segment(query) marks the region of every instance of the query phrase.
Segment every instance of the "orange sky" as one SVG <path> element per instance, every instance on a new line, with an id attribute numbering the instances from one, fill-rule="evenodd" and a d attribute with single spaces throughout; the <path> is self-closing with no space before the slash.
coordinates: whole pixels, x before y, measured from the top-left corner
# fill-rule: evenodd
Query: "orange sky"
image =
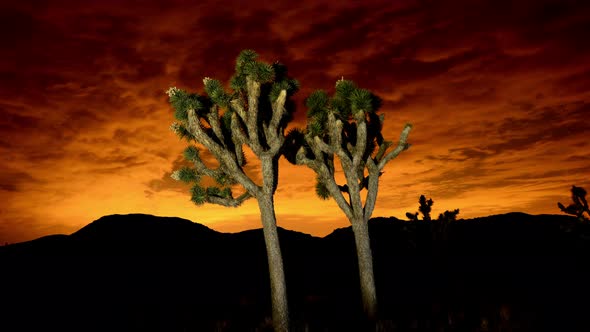
<path id="1" fill-rule="evenodd" d="M 416 211 L 420 194 L 434 198 L 433 214 L 460 207 L 460 217 L 467 218 L 518 211 L 534 214 L 560 214 L 556 202 L 569 203 L 569 190 L 573 184 L 590 189 L 590 42 L 590 7 L 587 1 L 351 1 L 347 2 L 308 0 L 297 3 L 282 1 L 222 1 L 141 1 L 103 1 L 44 1 L 33 5 L 3 0 L 0 8 L 0 130 L 0 243 L 17 242 L 57 233 L 68 234 L 103 215 L 137 213 L 183 217 L 221 231 L 235 231 L 260 227 L 257 205 L 253 199 L 234 209 L 211 205 L 197 207 L 189 201 L 188 187 L 168 177 L 181 161 L 180 156 L 186 144 L 167 129 L 174 120 L 164 92 L 170 85 L 201 92 L 203 76 L 229 81 L 237 54 L 247 48 L 256 50 L 265 62 L 282 61 L 303 87 L 296 97 L 299 106 L 294 125 L 304 125 L 303 99 L 314 89 L 331 89 L 342 75 L 385 99 L 381 112 L 386 113 L 385 137 L 396 140 L 406 121 L 415 125 L 408 140 L 413 146 L 388 165 L 381 179 L 377 206 L 373 215 L 405 218 L 406 211 Z M 314 198 L 314 173 L 303 167 L 292 166 L 281 160 L 279 186 L 275 201 L 279 226 L 321 236 L 349 223 L 334 202 Z"/>

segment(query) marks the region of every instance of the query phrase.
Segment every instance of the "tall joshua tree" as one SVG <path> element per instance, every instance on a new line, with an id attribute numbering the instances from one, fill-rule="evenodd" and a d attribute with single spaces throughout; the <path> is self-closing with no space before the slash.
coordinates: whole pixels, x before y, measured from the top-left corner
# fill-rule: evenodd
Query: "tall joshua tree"
<path id="1" fill-rule="evenodd" d="M 167 91 L 170 103 L 175 111 L 175 118 L 179 121 L 172 124 L 171 129 L 180 137 L 197 143 L 211 152 L 219 164 L 216 168 L 205 164 L 200 157 L 200 147 L 191 144 L 184 152 L 184 157 L 192 163 L 194 167 L 183 167 L 172 174 L 172 178 L 191 184 L 192 201 L 198 205 L 209 203 L 238 208 L 248 198 L 256 198 L 260 210 L 269 267 L 272 303 L 272 315 L 275 331 L 288 331 L 289 318 L 283 262 L 279 243 L 273 199 L 278 183 L 278 161 L 281 149 L 285 141 L 284 130 L 294 110 L 294 103 L 287 99 L 298 90 L 298 82 L 288 77 L 286 67 L 278 63 L 271 65 L 256 61 L 257 55 L 253 50 L 243 50 L 236 60 L 235 73 L 231 79 L 230 85 L 233 91 L 227 93 L 218 80 L 207 78 L 203 80 L 206 96 L 188 92 L 172 87 Z M 262 183 L 258 184 L 246 174 L 244 168 L 246 164 L 244 145 L 248 146 L 260 161 L 262 172 Z M 217 185 L 205 187 L 202 180 L 203 176 L 213 178 Z M 232 188 L 238 184 L 244 191 L 239 195 L 234 195 Z"/>
<path id="2" fill-rule="evenodd" d="M 375 319 L 377 311 L 377 302 L 374 278 L 372 257 L 368 227 L 368 221 L 374 209 L 378 190 L 379 178 L 386 164 L 410 147 L 407 138 L 412 126 L 406 124 L 394 149 L 386 152 L 394 143 L 383 139 L 382 132 L 384 116 L 375 114 L 381 103 L 379 98 L 367 90 L 358 88 L 351 80 L 337 80 L 335 93 L 331 99 L 325 91 L 319 90 L 312 93 L 306 100 L 308 124 L 306 130 L 293 129 L 288 134 L 284 154 L 291 163 L 305 165 L 316 172 L 316 194 L 323 199 L 333 198 L 352 224 L 357 251 L 363 307 L 369 319 Z M 339 159 L 346 180 L 345 184 L 337 184 L 335 177 L 335 156 Z M 364 205 L 361 196 L 361 191 L 367 189 Z"/>

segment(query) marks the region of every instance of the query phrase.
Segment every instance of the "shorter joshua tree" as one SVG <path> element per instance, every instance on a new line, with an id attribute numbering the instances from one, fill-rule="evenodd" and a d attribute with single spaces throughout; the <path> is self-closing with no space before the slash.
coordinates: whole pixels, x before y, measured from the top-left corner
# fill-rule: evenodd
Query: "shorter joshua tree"
<path id="1" fill-rule="evenodd" d="M 424 222 L 425 221 L 430 221 L 431 219 L 430 215 L 431 209 L 432 204 L 433 206 L 433 201 L 432 199 L 426 200 L 425 196 L 421 195 L 419 199 L 419 205 L 420 203 L 419 209 L 420 213 L 422 213 Z M 406 216 L 412 221 L 418 221 L 418 212 L 417 212 L 413 214 L 407 211 Z"/>
<path id="2" fill-rule="evenodd" d="M 436 242 L 441 242 L 439 241 L 446 242 L 448 239 L 448 227 L 452 222 L 456 221 L 457 216 L 459 213 L 459 209 L 456 209 L 452 211 L 447 210 L 443 213 L 439 214 L 438 218 L 432 221 L 432 228 L 433 240 Z"/>
<path id="3" fill-rule="evenodd" d="M 430 216 L 431 208 L 434 202 L 431 198 L 427 200 L 424 195 L 421 195 L 419 199 L 419 210 L 423 216 L 423 221 L 430 222 L 432 240 L 436 248 L 443 244 L 441 242 L 447 241 L 448 235 L 448 226 L 451 222 L 456 221 L 457 216 L 459 213 L 459 208 L 452 211 L 447 210 L 443 213 L 439 214 L 438 219 L 432 220 Z M 407 212 L 406 215 L 410 220 L 415 222 L 418 221 L 418 212 L 414 213 Z"/>
<path id="4" fill-rule="evenodd" d="M 590 219 L 583 214 L 585 213 L 590 217 L 590 212 L 588 203 L 586 197 L 587 192 L 581 187 L 572 186 L 571 190 L 573 203 L 566 207 L 562 204 L 558 202 L 557 204 L 560 209 L 565 213 L 573 215 L 577 217 L 579 221 L 586 221 L 590 220 Z"/>
<path id="5" fill-rule="evenodd" d="M 384 115 L 375 114 L 381 104 L 380 99 L 367 90 L 358 88 L 352 81 L 342 79 L 337 81 L 334 96 L 330 98 L 324 90 L 316 90 L 306 100 L 308 124 L 305 131 L 294 129 L 288 133 L 284 151 L 285 158 L 294 164 L 306 165 L 316 173 L 316 193 L 322 199 L 333 198 L 352 224 L 356 247 L 359 269 L 361 292 L 364 310 L 369 320 L 375 320 L 377 311 L 377 301 L 368 227 L 368 221 L 374 209 L 378 190 L 379 178 L 386 164 L 410 147 L 407 138 L 412 127 L 409 123 L 405 125 L 398 142 L 384 140 L 382 133 Z M 336 183 L 335 174 L 335 156 L 339 159 L 346 183 L 341 185 Z M 364 206 L 360 195 L 363 189 L 367 190 Z M 387 153 L 391 146 L 395 147 Z"/>

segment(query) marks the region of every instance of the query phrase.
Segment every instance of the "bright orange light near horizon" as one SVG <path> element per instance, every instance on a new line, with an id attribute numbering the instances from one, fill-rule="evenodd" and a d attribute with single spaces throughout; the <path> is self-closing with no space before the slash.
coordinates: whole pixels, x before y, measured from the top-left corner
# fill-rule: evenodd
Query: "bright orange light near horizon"
<path id="1" fill-rule="evenodd" d="M 221 231 L 236 231 L 260 227 L 258 207 L 252 200 L 235 210 L 211 205 L 197 207 L 190 202 L 188 188 L 169 179 L 170 172 L 178 166 L 185 144 L 167 129 L 174 119 L 164 92 L 171 84 L 202 92 L 202 77 L 214 77 L 226 83 L 233 72 L 235 56 L 243 49 L 254 49 L 266 63 L 278 60 L 288 66 L 290 75 L 300 81 L 294 125 L 304 126 L 306 109 L 303 100 L 315 89 L 331 90 L 342 75 L 384 98 L 381 112 L 386 115 L 384 135 L 395 142 L 406 121 L 415 125 L 408 139 L 413 146 L 389 164 L 381 178 L 375 216 L 405 217 L 405 212 L 415 212 L 421 193 L 434 200 L 433 215 L 459 207 L 459 219 L 518 211 L 533 214 L 561 214 L 555 203 L 568 201 L 572 184 L 590 189 L 589 145 L 590 53 L 585 32 L 590 14 L 590 5 L 562 2 L 551 4 L 529 0 L 516 3 L 488 3 L 468 1 L 423 4 L 406 1 L 387 4 L 377 1 L 330 3 L 307 1 L 297 6 L 287 3 L 250 2 L 238 12 L 231 6 L 205 3 L 162 6 L 158 1 L 130 2 L 88 1 L 67 6 L 54 3 L 38 7 L 16 1 L 2 5 L 5 48 L 0 54 L 0 203 L 0 243 L 30 240 L 47 234 L 70 233 L 106 214 L 144 213 L 186 218 Z M 337 228 L 349 223 L 333 201 L 321 201 L 314 195 L 314 174 L 304 167 L 295 167 L 282 160 L 276 203 L 278 226 L 322 236 Z"/>

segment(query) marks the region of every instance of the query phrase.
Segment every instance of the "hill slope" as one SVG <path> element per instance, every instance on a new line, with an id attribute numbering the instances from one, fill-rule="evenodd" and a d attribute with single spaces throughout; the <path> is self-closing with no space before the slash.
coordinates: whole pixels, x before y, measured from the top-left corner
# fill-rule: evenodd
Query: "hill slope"
<path id="1" fill-rule="evenodd" d="M 220 233 L 188 220 L 134 214 L 105 216 L 70 235 L 56 235 L 0 248 L 0 285 L 4 285 L 3 301 L 11 305 L 3 311 L 6 324 L 15 324 L 21 330 L 120 331 L 159 330 L 163 331 L 212 330 L 222 321 L 231 322 L 236 330 L 258 326 L 270 312 L 266 253 L 261 229 L 229 234 Z M 513 321 L 526 331 L 555 330 L 574 330 L 575 325 L 584 324 L 583 314 L 590 306 L 578 303 L 577 299 L 590 295 L 584 286 L 590 276 L 588 269 L 590 229 L 570 216 L 511 213 L 469 220 L 460 220 L 448 226 L 446 241 L 435 240 L 429 224 L 424 222 L 411 223 L 393 218 L 373 218 L 370 227 L 377 287 L 383 317 L 408 328 L 417 321 L 432 324 L 449 324 L 435 312 L 445 311 L 465 317 L 463 324 L 474 328 L 483 314 L 498 324 L 496 309 L 508 305 L 513 313 Z M 302 233 L 278 229 L 284 257 L 291 310 L 295 321 L 306 321 L 320 331 L 323 321 L 330 321 L 332 330 L 344 330 L 360 310 L 357 263 L 352 231 L 349 227 L 336 230 L 322 239 Z"/>

